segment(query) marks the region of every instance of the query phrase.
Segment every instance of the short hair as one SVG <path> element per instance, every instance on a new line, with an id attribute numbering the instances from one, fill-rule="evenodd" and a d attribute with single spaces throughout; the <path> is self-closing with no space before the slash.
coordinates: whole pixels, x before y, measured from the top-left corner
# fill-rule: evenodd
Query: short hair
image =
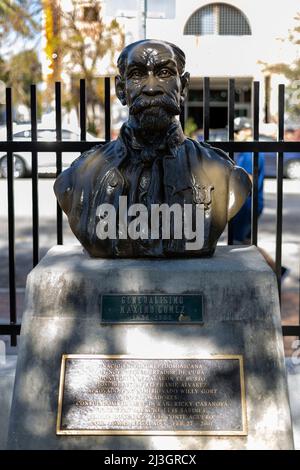
<path id="1" fill-rule="evenodd" d="M 133 48 L 143 43 L 153 42 L 154 43 L 160 43 L 164 44 L 168 46 L 173 50 L 176 60 L 178 68 L 179 74 L 182 75 L 184 71 L 186 61 L 184 52 L 177 46 L 169 42 L 165 41 L 154 40 L 148 39 L 144 39 L 130 44 L 124 48 L 118 58 L 117 63 L 118 68 L 121 76 L 124 76 L 125 71 L 127 64 L 128 55 Z"/>

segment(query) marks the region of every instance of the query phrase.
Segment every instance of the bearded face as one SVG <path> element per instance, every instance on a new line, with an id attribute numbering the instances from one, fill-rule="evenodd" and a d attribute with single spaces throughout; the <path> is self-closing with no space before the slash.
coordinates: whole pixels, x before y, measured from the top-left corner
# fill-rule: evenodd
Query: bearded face
<path id="1" fill-rule="evenodd" d="M 170 125 L 172 118 L 180 113 L 180 108 L 174 100 L 174 99 L 164 94 L 163 96 L 155 98 L 150 98 L 138 97 L 129 109 L 130 114 L 134 115 L 140 127 L 146 130 L 150 129 L 157 130 L 162 130 Z"/>
<path id="2" fill-rule="evenodd" d="M 175 55 L 171 47 L 166 44 L 158 43 L 149 41 L 133 48 L 128 54 L 126 67 L 122 83 L 122 96 L 119 92 L 119 97 L 122 103 L 128 105 L 130 115 L 137 126 L 144 130 L 162 130 L 168 127 L 176 115 L 180 115 L 180 108 L 182 99 L 182 84 Z"/>

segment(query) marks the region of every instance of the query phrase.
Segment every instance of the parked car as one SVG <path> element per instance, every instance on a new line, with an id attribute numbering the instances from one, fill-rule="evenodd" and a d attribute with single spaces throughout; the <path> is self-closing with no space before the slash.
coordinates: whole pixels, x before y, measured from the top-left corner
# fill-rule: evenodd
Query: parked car
<path id="1" fill-rule="evenodd" d="M 283 173 L 285 177 L 292 179 L 300 179 L 300 152 L 284 152 L 284 164 Z M 265 177 L 276 177 L 276 153 L 272 152 L 264 152 Z M 226 141 L 227 139 L 227 129 L 212 129 L 210 132 L 209 139 L 211 142 Z M 260 135 L 258 140 L 265 141 L 275 141 L 275 139 L 269 136 L 264 135 Z M 197 135 L 198 140 L 203 140 L 203 135 Z"/>
<path id="2" fill-rule="evenodd" d="M 213 142 L 224 141 L 226 141 L 228 138 L 228 132 L 226 128 L 222 128 L 218 129 L 211 129 L 209 135 L 209 140 Z M 199 132 L 201 133 L 196 134 L 194 138 L 200 141 L 203 141 L 204 139 L 203 131 Z"/>
<path id="3" fill-rule="evenodd" d="M 15 178 L 19 178 L 31 175 L 31 152 L 19 152 L 14 154 L 14 174 Z M 55 152 L 40 152 L 38 155 L 38 170 L 39 174 L 56 174 L 56 156 Z M 14 130 L 13 140 L 18 141 L 31 141 L 31 130 L 30 125 L 24 125 L 17 125 Z M 55 129 L 42 128 L 38 128 L 37 133 L 37 137 L 39 141 L 56 141 L 56 133 Z M 62 129 L 62 141 L 70 140 L 73 141 L 80 140 L 80 130 Z M 67 152 L 62 152 L 62 161 L 63 169 L 67 168 L 81 153 Z M 7 178 L 7 157 L 5 153 L 1 153 L 0 156 L 0 177 Z M 87 141 L 97 141 L 96 137 L 93 136 L 87 132 Z M 2 128 L 2 133 L 5 132 Z"/>
<path id="4" fill-rule="evenodd" d="M 285 152 L 283 155 L 283 173 L 284 177 L 292 179 L 296 179 L 300 178 L 300 152 Z M 264 152 L 264 161 L 265 177 L 276 177 L 276 161 L 277 163 L 276 153 L 272 152 Z M 265 136 L 263 136 L 259 139 L 269 141 L 274 141 L 275 139 Z"/>

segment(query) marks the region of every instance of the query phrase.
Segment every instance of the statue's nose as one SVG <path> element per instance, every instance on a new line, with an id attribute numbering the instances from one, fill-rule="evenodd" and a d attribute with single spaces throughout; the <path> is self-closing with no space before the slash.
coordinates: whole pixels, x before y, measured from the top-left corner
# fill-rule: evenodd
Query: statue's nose
<path id="1" fill-rule="evenodd" d="M 160 89 L 159 85 L 155 76 L 151 73 L 148 77 L 144 85 L 143 90 L 142 90 L 144 94 L 151 96 L 156 96 L 154 95 L 162 94 L 162 90 Z"/>

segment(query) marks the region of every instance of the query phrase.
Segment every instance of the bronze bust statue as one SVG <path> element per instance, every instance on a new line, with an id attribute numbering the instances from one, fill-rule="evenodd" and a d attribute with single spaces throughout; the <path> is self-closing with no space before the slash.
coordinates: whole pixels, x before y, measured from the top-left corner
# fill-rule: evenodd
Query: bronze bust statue
<path id="1" fill-rule="evenodd" d="M 118 60 L 119 74 L 116 78 L 116 93 L 122 104 L 129 106 L 129 120 L 122 126 L 118 140 L 97 146 L 83 154 L 57 178 L 54 188 L 59 204 L 67 215 L 72 231 L 92 257 L 165 257 L 212 256 L 219 238 L 228 222 L 241 208 L 251 188 L 251 182 L 247 173 L 239 167 L 223 152 L 206 144 L 187 138 L 183 133 L 178 117 L 188 86 L 189 74 L 184 72 L 185 56 L 182 50 L 170 43 L 154 40 L 142 40 L 129 45 L 121 53 Z M 194 245 L 190 242 L 197 232 L 198 215 L 202 225 L 198 241 Z M 187 213 L 191 227 L 183 232 L 182 220 Z M 152 232 L 148 229 L 151 220 L 155 226 Z M 170 225 L 169 230 L 163 225 L 166 221 Z"/>

